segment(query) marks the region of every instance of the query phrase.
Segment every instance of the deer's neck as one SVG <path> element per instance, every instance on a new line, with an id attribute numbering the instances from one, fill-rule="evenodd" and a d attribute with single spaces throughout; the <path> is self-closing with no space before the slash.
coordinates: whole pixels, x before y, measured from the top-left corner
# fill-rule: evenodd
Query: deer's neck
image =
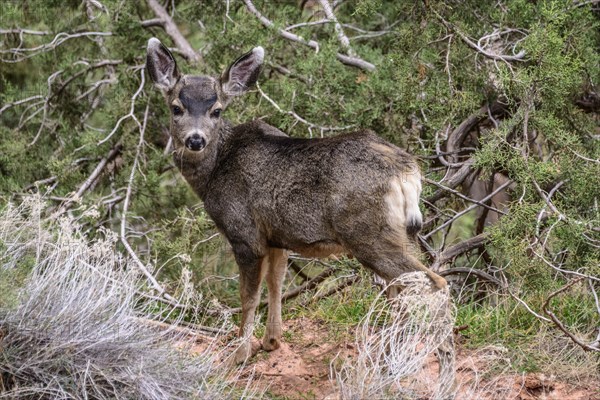
<path id="1" fill-rule="evenodd" d="M 208 184 L 217 166 L 219 155 L 227 138 L 231 133 L 231 126 L 226 122 L 215 137 L 200 154 L 196 154 L 186 151 L 174 151 L 174 162 L 188 183 L 200 198 L 204 200 Z"/>

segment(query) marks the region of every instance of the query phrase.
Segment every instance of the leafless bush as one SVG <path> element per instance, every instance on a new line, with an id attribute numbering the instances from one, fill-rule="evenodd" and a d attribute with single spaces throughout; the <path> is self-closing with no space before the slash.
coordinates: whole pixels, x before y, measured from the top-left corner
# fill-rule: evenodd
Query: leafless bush
<path id="1" fill-rule="evenodd" d="M 27 198 L 20 207 L 8 206 L 0 215 L 0 279 L 15 268 L 31 268 L 26 283 L 20 290 L 16 307 L 0 310 L 0 347 L 3 355 L 0 360 L 0 398 L 131 399 L 230 398 L 237 389 L 240 395 L 251 397 L 256 394 L 250 386 L 234 388 L 231 375 L 219 363 L 220 354 L 210 347 L 197 355 L 192 355 L 185 345 L 191 343 L 174 329 L 157 328 L 143 322 L 155 317 L 159 305 L 140 298 L 139 294 L 144 281 L 135 267 L 129 267 L 130 260 L 115 251 L 116 235 L 104 231 L 104 238 L 88 242 L 72 219 L 50 220 L 42 217 L 43 204 L 39 198 Z"/>
<path id="2" fill-rule="evenodd" d="M 421 398 L 425 395 L 434 398 L 444 398 L 454 390 L 454 356 L 452 342 L 452 333 L 454 319 L 447 291 L 431 292 L 429 280 L 422 272 L 416 272 L 403 275 L 395 283 L 404 287 L 403 292 L 389 303 L 383 302 L 377 297 L 357 331 L 356 346 L 358 354 L 355 360 L 347 359 L 337 371 L 333 368 L 340 399 L 372 399 Z M 428 356 L 437 351 L 440 365 L 437 382 L 433 382 L 432 371 L 425 370 Z"/>

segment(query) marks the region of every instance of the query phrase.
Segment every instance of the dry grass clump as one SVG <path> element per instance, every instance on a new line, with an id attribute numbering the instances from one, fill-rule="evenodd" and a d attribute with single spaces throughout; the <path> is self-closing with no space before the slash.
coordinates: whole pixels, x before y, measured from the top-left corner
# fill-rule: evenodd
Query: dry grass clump
<path id="1" fill-rule="evenodd" d="M 0 308 L 0 398 L 133 399 L 181 399 L 185 398 L 224 399 L 255 394 L 249 384 L 245 389 L 233 388 L 232 377 L 218 362 L 220 355 L 210 348 L 198 355 L 192 355 L 185 349 L 185 338 L 170 329 L 156 329 L 142 321 L 155 319 L 158 305 L 140 297 L 144 281 L 133 264 L 115 250 L 116 236 L 106 231 L 101 239 L 88 241 L 74 221 L 66 218 L 55 221 L 42 217 L 44 205 L 39 198 L 30 197 L 17 207 L 9 205 L 0 213 L 0 280 L 9 278 L 15 269 L 28 269 L 28 274 L 23 286 L 12 291 L 17 293 L 13 306 Z"/>
<path id="2" fill-rule="evenodd" d="M 429 279 L 421 272 L 403 274 L 394 284 L 404 286 L 401 294 L 390 302 L 382 301 L 383 291 L 373 304 L 357 330 L 356 343 L 358 354 L 356 358 L 346 360 L 340 368 L 332 367 L 340 399 L 386 399 L 409 398 L 445 398 L 454 391 L 454 351 L 452 341 L 454 318 L 447 290 L 431 292 Z M 436 374 L 437 380 L 427 371 L 423 373 L 429 356 L 435 352 L 438 356 L 440 367 Z"/>

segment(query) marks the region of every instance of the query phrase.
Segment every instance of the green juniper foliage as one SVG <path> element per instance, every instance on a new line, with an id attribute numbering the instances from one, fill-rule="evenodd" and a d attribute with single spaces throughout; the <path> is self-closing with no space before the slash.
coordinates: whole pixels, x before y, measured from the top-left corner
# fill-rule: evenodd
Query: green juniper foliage
<path id="1" fill-rule="evenodd" d="M 486 182 L 499 177 L 512 181 L 505 204 L 493 203 L 507 214 L 483 225 L 490 242 L 452 260 L 451 266 L 475 267 L 500 276 L 539 313 L 548 294 L 562 287 L 572 277 L 549 266 L 600 277 L 600 141 L 598 129 L 598 83 L 600 79 L 600 20 L 596 4 L 566 0 L 486 2 L 343 0 L 335 11 L 355 55 L 377 66 L 373 72 L 345 65 L 335 58 L 343 51 L 333 23 L 299 26 L 289 32 L 319 43 L 319 51 L 284 38 L 276 31 L 298 23 L 318 21 L 324 17 L 313 2 L 254 0 L 255 7 L 275 25 L 268 29 L 240 2 L 206 1 L 168 1 L 168 10 L 183 35 L 203 60 L 193 65 L 179 51 L 173 51 L 183 73 L 218 74 L 234 59 L 258 44 L 265 48 L 265 62 L 258 89 L 235 101 L 223 115 L 234 124 L 258 117 L 296 137 L 332 136 L 351 129 L 370 128 L 382 137 L 420 156 L 425 177 L 438 182 L 469 159 L 473 162 L 470 178 L 453 189 L 470 196 L 467 182 Z M 159 267 L 158 278 L 167 284 L 177 281 L 183 267 L 192 269 L 197 291 L 219 296 L 227 305 L 236 306 L 236 267 L 219 236 L 203 242 L 217 231 L 176 169 L 168 151 L 169 111 L 144 70 L 146 41 L 154 35 L 173 49 L 177 46 L 162 27 L 141 22 L 157 18 L 146 2 L 108 0 L 100 2 L 23 0 L 0 2 L 0 191 L 3 202 L 16 201 L 26 191 L 46 192 L 55 207 L 78 191 L 102 161 L 105 165 L 80 197 L 69 206 L 72 213 L 94 206 L 100 213 L 83 221 L 90 237 L 101 226 L 119 232 L 124 200 L 136 158 L 128 215 L 129 238 L 141 258 Z M 477 335 L 476 343 L 512 340 L 511 330 L 535 336 L 539 321 L 516 303 L 490 314 L 487 296 L 459 297 L 459 314 Z M 550 302 L 566 325 L 589 339 L 598 325 L 590 290 L 598 290 L 597 279 L 592 289 L 583 283 Z M 451 225 L 428 238 L 428 262 L 433 261 L 436 251 L 476 235 L 481 209 L 466 214 Z M 421 206 L 426 218 L 425 234 L 471 204 L 449 193 Z M 499 103 L 503 111 L 488 117 L 487 112 L 466 134 L 460 152 L 446 155 L 443 162 L 435 154 L 444 151 L 449 134 L 484 106 Z M 423 198 L 431 198 L 440 188 L 425 184 Z M 523 56 L 506 60 L 489 55 Z M 354 315 L 330 318 L 355 321 Z M 138 147 L 143 124 L 145 141 Z"/>

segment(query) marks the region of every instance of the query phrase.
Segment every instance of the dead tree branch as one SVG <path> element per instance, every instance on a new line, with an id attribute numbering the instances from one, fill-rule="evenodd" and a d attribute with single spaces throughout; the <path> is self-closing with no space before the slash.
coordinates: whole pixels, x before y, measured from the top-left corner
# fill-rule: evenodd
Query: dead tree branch
<path id="1" fill-rule="evenodd" d="M 469 159 L 464 161 L 459 169 L 452 173 L 449 177 L 447 176 L 438 183 L 446 185 L 444 189 L 440 189 L 435 192 L 424 200 L 428 203 L 434 203 L 443 197 L 447 195 L 449 189 L 453 189 L 460 185 L 469 175 L 472 171 L 473 159 Z"/>
<path id="2" fill-rule="evenodd" d="M 51 98 L 54 98 L 60 96 L 66 87 L 76 79 L 80 77 L 93 70 L 107 66 L 115 66 L 121 64 L 124 60 L 103 60 L 99 62 L 90 65 L 86 62 L 77 61 L 81 64 L 82 63 L 87 64 L 87 67 L 71 76 L 66 80 L 62 84 L 52 95 Z"/>
<path id="3" fill-rule="evenodd" d="M 306 306 L 312 302 L 317 302 L 334 294 L 335 294 L 356 283 L 360 280 L 360 275 L 356 275 L 343 280 L 341 283 L 340 283 L 330 289 L 326 292 L 310 298 L 303 302 L 303 305 Z"/>
<path id="4" fill-rule="evenodd" d="M 587 279 L 591 281 L 595 281 L 600 283 L 600 278 L 592 275 L 582 273 L 577 271 L 567 270 L 559 267 L 555 265 L 544 257 L 543 254 L 538 253 L 535 249 L 530 248 L 531 252 L 543 262 L 550 267 L 560 273 L 568 275 L 572 275 L 582 279 Z"/>
<path id="5" fill-rule="evenodd" d="M 423 179 L 426 183 L 431 184 L 456 196 L 464 200 L 481 206 L 491 211 L 498 212 L 496 213 L 503 215 L 507 213 L 494 207 L 488 205 L 481 201 L 476 200 L 468 197 L 459 192 L 444 185 L 428 178 L 424 177 Z"/>
<path id="6" fill-rule="evenodd" d="M 122 145 L 119 143 L 109 151 L 109 153 L 101 160 L 93 171 L 87 179 L 83 183 L 79 188 L 76 193 L 72 195 L 66 203 L 64 203 L 58 212 L 59 215 L 65 212 L 75 203 L 81 199 L 83 195 L 94 183 L 98 178 L 103 171 L 107 164 L 113 160 L 120 153 L 122 149 Z"/>
<path id="7" fill-rule="evenodd" d="M 543 308 L 544 312 L 549 316 L 553 323 L 575 343 L 585 350 L 588 351 L 600 351 L 600 347 L 593 347 L 583 342 L 570 332 L 558 318 L 549 308 L 549 304 L 552 299 L 561 293 L 567 290 L 575 284 L 581 281 L 584 278 L 578 278 L 573 280 L 561 288 L 550 294 L 544 303 Z"/>
<path id="8" fill-rule="evenodd" d="M 200 54 L 196 52 L 182 34 L 173 20 L 162 5 L 161 6 L 157 0 L 147 0 L 148 4 L 158 18 L 152 20 L 143 22 L 142 26 L 146 27 L 151 26 L 156 26 L 160 25 L 171 38 L 176 46 L 181 52 L 187 60 L 195 64 L 200 62 L 201 58 Z"/>
<path id="9" fill-rule="evenodd" d="M 377 68 L 372 64 L 360 58 L 342 54 L 337 52 L 336 58 L 344 64 L 362 69 L 368 71 L 373 71 Z M 298 43 L 300 43 L 313 49 L 318 52 L 319 50 L 319 43 L 313 40 L 307 40 L 284 29 L 277 29 L 279 35 L 288 40 Z M 275 29 L 275 24 L 259 12 L 251 0 L 243 0 L 248 11 L 258 18 L 259 20 L 265 27 Z"/>
<path id="10" fill-rule="evenodd" d="M 487 233 L 483 233 L 463 241 L 446 249 L 435 257 L 435 261 L 430 268 L 434 271 L 439 271 L 442 266 L 457 257 L 467 252 L 480 247 L 484 245 L 489 239 L 489 235 Z"/>
<path id="11" fill-rule="evenodd" d="M 459 274 L 473 275 L 479 278 L 484 280 L 495 284 L 501 288 L 504 284 L 499 280 L 491 275 L 483 271 L 474 268 L 460 267 L 456 267 L 450 269 L 438 272 L 439 275 L 445 277 L 450 275 Z"/>
<path id="12" fill-rule="evenodd" d="M 35 95 L 30 97 L 5 104 L 1 109 L 0 107 L 0 115 L 5 111 L 13 107 L 30 102 L 31 101 L 40 99 L 44 99 L 44 95 Z"/>
<path id="13" fill-rule="evenodd" d="M 144 74 L 144 69 L 142 69 L 141 76 L 141 81 L 140 85 L 136 91 L 131 98 L 130 110 L 128 114 L 120 118 L 111 132 L 103 139 L 98 142 L 98 145 L 101 145 L 107 142 L 116 132 L 123 121 L 130 118 L 134 120 L 139 129 L 141 129 L 141 125 L 134 112 L 135 110 L 136 99 L 141 93 L 143 89 L 145 81 Z"/>
<path id="14" fill-rule="evenodd" d="M 350 42 L 343 29 L 341 25 L 338 21 L 328 0 L 318 0 L 327 18 L 334 23 L 334 27 L 339 41 L 342 46 L 346 51 L 349 56 L 355 57 L 355 54 L 350 45 Z"/>
<path id="15" fill-rule="evenodd" d="M 319 48 L 319 44 L 313 40 L 306 40 L 299 36 L 288 31 L 282 29 L 278 29 L 279 34 L 286 39 L 295 42 L 300 43 L 314 49 L 318 52 Z M 251 13 L 256 16 L 263 25 L 268 28 L 274 28 L 275 24 L 267 18 L 260 13 L 251 0 L 243 0 L 246 6 L 247 10 Z"/>
<path id="16" fill-rule="evenodd" d="M 11 34 L 17 34 L 22 38 L 22 34 L 27 34 L 41 36 L 48 35 L 51 33 L 48 31 L 38 31 L 27 29 L 18 28 L 14 28 L 12 29 L 0 29 L 0 35 Z"/>
<path id="17" fill-rule="evenodd" d="M 452 223 L 457 219 L 475 208 L 480 204 L 472 204 L 472 205 L 464 209 L 457 213 L 451 218 L 439 226 L 427 233 L 424 237 L 426 239 L 430 237 L 435 233 L 444 228 Z M 509 180 L 497 188 L 492 192 L 482 199 L 481 202 L 484 202 L 490 199 L 495 195 L 513 183 L 511 180 Z"/>

